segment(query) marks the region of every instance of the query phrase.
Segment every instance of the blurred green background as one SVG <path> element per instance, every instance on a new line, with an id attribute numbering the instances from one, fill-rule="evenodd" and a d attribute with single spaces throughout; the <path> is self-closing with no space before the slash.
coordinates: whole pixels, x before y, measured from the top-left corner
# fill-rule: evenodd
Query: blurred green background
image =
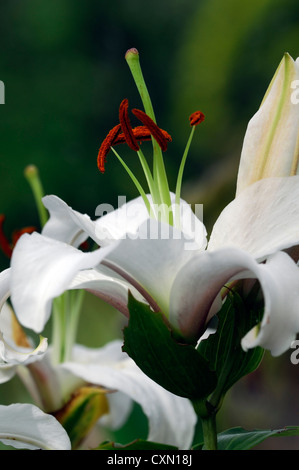
<path id="1" fill-rule="evenodd" d="M 1 185 L 0 212 L 6 215 L 5 230 L 8 238 L 14 229 L 29 225 L 39 226 L 37 213 L 29 187 L 23 175 L 24 168 L 32 163 L 38 166 L 46 194 L 57 194 L 74 208 L 93 217 L 98 204 L 105 202 L 117 206 L 117 195 L 135 196 L 137 191 L 112 153 L 108 156 L 105 175 L 100 174 L 96 165 L 97 151 L 107 132 L 118 122 L 118 105 L 127 96 L 131 107 L 142 107 L 124 56 L 128 48 L 135 47 L 139 50 L 143 71 L 152 99 L 159 125 L 170 133 L 173 139 L 165 156 L 170 185 L 174 189 L 176 174 L 190 130 L 188 116 L 198 108 L 206 114 L 206 120 L 197 130 L 185 169 L 183 195 L 189 203 L 204 203 L 204 221 L 209 229 L 224 206 L 233 198 L 239 158 L 247 122 L 257 109 L 284 52 L 289 52 L 295 59 L 299 54 L 299 0 L 154 0 L 150 2 L 131 0 L 98 1 L 94 0 L 7 0 L 0 3 L 0 79 L 5 83 L 5 105 L 0 105 L 0 157 Z M 275 360 L 267 356 L 261 368 L 234 388 L 221 415 L 220 428 L 234 426 L 275 428 L 299 423 L 298 390 L 298 366 L 292 366 L 287 354 Z M 121 334 L 119 326 L 122 321 L 117 314 L 98 301 L 87 296 L 84 321 L 79 340 L 96 347 L 111 338 Z M 138 176 L 141 172 L 135 154 L 123 146 L 118 150 Z M 145 427 L 138 410 L 133 425 L 125 430 L 123 441 L 138 436 L 138 426 Z M 14 382 L 1 386 L 2 402 L 17 396 L 19 384 Z M 298 439 L 275 439 L 273 447 L 299 448 Z M 9 260 L 0 254 L 1 270 L 9 265 Z M 105 322 L 100 323 L 95 336 L 93 323 L 105 318 Z M 106 323 L 106 318 L 110 318 L 110 328 Z M 262 448 L 273 445 L 269 441 Z"/>

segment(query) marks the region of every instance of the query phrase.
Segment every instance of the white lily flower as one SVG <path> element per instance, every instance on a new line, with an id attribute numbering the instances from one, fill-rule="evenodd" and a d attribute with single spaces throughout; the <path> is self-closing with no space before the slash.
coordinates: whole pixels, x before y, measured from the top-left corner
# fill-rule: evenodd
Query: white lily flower
<path id="1" fill-rule="evenodd" d="M 71 444 L 68 435 L 58 421 L 54 417 L 43 412 L 36 406 L 29 404 L 13 404 L 8 406 L 0 405 L 0 441 L 7 445 L 20 449 L 25 449 L 34 450 L 38 449 L 45 450 L 71 450 Z"/>
<path id="2" fill-rule="evenodd" d="M 127 314 L 127 289 L 134 289 L 156 310 L 161 310 L 188 339 L 196 339 L 204 330 L 205 325 L 221 304 L 220 293 L 222 286 L 236 277 L 241 278 L 252 277 L 258 279 L 262 286 L 266 305 L 264 319 L 275 316 L 279 318 L 279 311 L 288 307 L 288 315 L 291 319 L 285 335 L 281 335 L 280 341 L 265 345 L 276 355 L 289 347 L 297 329 L 297 299 L 293 294 L 299 278 L 295 263 L 287 256 L 278 256 L 277 251 L 299 244 L 299 222 L 287 212 L 291 205 L 294 212 L 299 211 L 299 176 L 281 180 L 281 192 L 285 197 L 279 205 L 274 202 L 269 213 L 266 204 L 259 204 L 263 194 L 271 185 L 271 180 L 263 180 L 254 184 L 261 189 L 252 192 L 249 200 L 245 193 L 255 188 L 249 188 L 223 211 L 216 223 L 207 249 L 186 250 L 186 239 L 174 229 L 169 228 L 170 239 L 125 238 L 95 252 L 83 253 L 72 247 L 39 234 L 25 235 L 18 242 L 12 258 L 12 300 L 21 323 L 40 332 L 50 315 L 51 300 L 67 289 L 85 288 L 100 296 Z M 282 270 L 294 268 L 291 272 L 294 276 L 292 286 L 281 279 Z M 265 322 L 259 334 L 260 345 L 263 345 L 261 333 L 264 329 L 272 330 L 272 323 Z M 77 257 L 87 260 L 83 269 L 78 270 Z M 280 292 L 279 302 L 272 303 L 273 294 L 277 295 L 277 284 Z M 33 288 L 29 293 L 24 288 L 30 278 Z M 272 261 L 262 265 L 258 263 L 270 255 Z M 235 227 L 238 219 L 237 230 L 230 235 L 229 229 Z M 159 222 L 151 220 L 151 226 L 161 226 Z M 272 270 L 274 264 L 278 266 L 273 277 Z M 294 191 L 289 192 L 287 188 L 290 182 Z M 100 264 L 98 260 L 101 250 L 103 256 Z M 146 221 L 140 231 L 145 233 Z M 236 219 L 237 214 L 243 214 L 242 218 Z M 289 223 L 280 224 L 282 218 Z"/>
<path id="3" fill-rule="evenodd" d="M 258 345 L 270 349 L 274 356 L 286 351 L 299 330 L 298 309 L 299 274 L 296 265 L 288 255 L 280 252 L 299 244 L 299 177 L 293 171 L 291 176 L 280 175 L 278 169 L 273 176 L 263 173 L 252 180 L 223 211 L 216 222 L 207 246 L 194 243 L 192 250 L 185 249 L 192 230 L 185 229 L 185 218 L 176 229 L 148 217 L 141 224 L 136 235 L 136 221 L 142 222 L 144 210 L 140 210 L 140 199 L 131 202 L 131 209 L 136 207 L 135 218 L 125 220 L 114 213 L 104 216 L 95 222 L 69 208 L 64 202 L 53 196 L 46 199 L 45 203 L 51 214 L 50 222 L 45 226 L 43 235 L 34 234 L 22 236 L 14 250 L 12 260 L 12 300 L 20 322 L 38 331 L 42 329 L 50 315 L 51 302 L 53 298 L 68 289 L 89 288 L 126 313 L 127 290 L 134 288 L 153 309 L 161 311 L 186 338 L 196 341 L 204 331 L 206 324 L 221 306 L 221 287 L 235 279 L 255 278 L 259 281 L 264 295 L 265 307 L 264 317 L 259 331 L 254 339 L 252 333 L 242 343 L 247 348 Z M 83 231 L 102 247 L 94 252 L 82 253 L 76 248 L 64 243 Z M 299 107 L 290 108 L 293 119 L 287 121 L 291 137 L 298 142 L 298 117 Z M 63 220 L 63 213 L 70 222 L 60 229 L 60 242 L 44 235 L 55 236 L 55 231 L 49 229 L 51 223 Z M 271 95 L 270 117 L 263 111 L 263 119 L 271 119 L 276 101 L 273 97 L 273 90 L 277 91 L 275 78 L 261 110 Z M 252 157 L 246 150 L 247 142 L 246 138 L 241 166 Z M 168 233 L 168 237 L 150 237 L 151 229 L 156 233 Z M 272 125 L 269 139 L 276 136 L 275 130 L 283 128 Z M 257 132 L 256 152 L 259 153 L 260 138 Z M 254 126 L 247 131 L 255 136 Z M 201 221 L 197 221 L 197 225 L 203 233 Z M 296 160 L 293 151 L 292 156 L 293 168 Z M 60 214 L 55 220 L 51 221 L 55 214 Z M 242 172 L 238 178 L 242 183 Z M 286 135 L 281 133 L 283 142 Z M 279 101 L 281 107 L 285 101 Z"/>
<path id="4" fill-rule="evenodd" d="M 128 416 L 133 401 L 139 404 L 148 420 L 149 428 L 147 439 L 156 442 L 176 446 L 182 449 L 189 449 L 192 443 L 194 428 L 197 419 L 191 403 L 186 399 L 176 396 L 162 388 L 146 376 L 122 350 L 122 341 L 116 340 L 97 350 L 80 345 L 75 345 L 72 352 L 72 359 L 68 362 L 62 363 L 55 368 L 59 374 L 62 388 L 66 391 L 69 382 L 71 384 L 70 393 L 74 384 L 78 379 L 87 383 L 104 387 L 112 391 L 105 395 L 109 404 L 109 413 L 99 420 L 99 426 L 106 426 L 111 429 L 117 429 L 124 423 Z M 180 427 L 176 426 L 179 421 Z"/>

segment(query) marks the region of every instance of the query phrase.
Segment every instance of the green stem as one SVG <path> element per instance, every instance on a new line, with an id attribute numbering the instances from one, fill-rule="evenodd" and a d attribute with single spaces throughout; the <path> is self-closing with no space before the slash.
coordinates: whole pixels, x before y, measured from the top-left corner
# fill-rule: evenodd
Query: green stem
<path id="1" fill-rule="evenodd" d="M 56 364 L 71 360 L 72 349 L 76 339 L 79 318 L 85 292 L 84 290 L 75 290 L 65 292 L 53 301 L 53 312 L 52 316 L 53 320 L 52 341 L 53 347 L 53 360 Z"/>
<path id="2" fill-rule="evenodd" d="M 24 174 L 30 186 L 33 193 L 39 216 L 41 225 L 42 228 L 48 220 L 48 214 L 46 209 L 42 202 L 42 197 L 43 199 L 44 193 L 43 188 L 39 176 L 38 168 L 33 165 L 29 165 L 24 169 Z"/>
<path id="3" fill-rule="evenodd" d="M 217 450 L 217 439 L 216 418 L 216 413 L 212 413 L 206 418 L 202 418 L 202 427 L 204 439 L 204 449 L 207 450 Z"/>
<path id="4" fill-rule="evenodd" d="M 76 339 L 81 309 L 83 303 L 85 292 L 84 290 L 74 290 L 68 292 L 69 302 L 69 310 L 67 316 L 66 336 L 65 340 L 64 361 L 71 360 L 73 346 L 74 346 Z"/>
<path id="5" fill-rule="evenodd" d="M 217 431 L 216 420 L 217 410 L 212 406 L 208 400 L 204 400 L 196 401 L 196 400 L 191 402 L 194 409 L 202 424 L 202 428 L 204 441 L 204 450 L 217 450 Z"/>
<path id="6" fill-rule="evenodd" d="M 125 57 L 130 69 L 141 98 L 146 113 L 156 124 L 156 119 L 150 97 L 143 75 L 140 64 L 138 51 L 135 49 L 131 49 L 127 52 Z M 154 159 L 153 160 L 153 172 L 154 180 L 157 185 L 160 194 L 161 202 L 170 207 L 171 203 L 169 187 L 162 153 L 161 149 L 156 140 L 152 137 Z M 171 212 L 169 224 L 170 222 L 172 225 L 172 214 Z"/>
<path id="7" fill-rule="evenodd" d="M 53 300 L 52 325 L 52 334 L 53 356 L 53 360 L 54 364 L 59 364 L 63 359 L 64 337 L 64 314 L 63 301 L 62 296 L 65 294 L 61 294 L 63 295 Z"/>

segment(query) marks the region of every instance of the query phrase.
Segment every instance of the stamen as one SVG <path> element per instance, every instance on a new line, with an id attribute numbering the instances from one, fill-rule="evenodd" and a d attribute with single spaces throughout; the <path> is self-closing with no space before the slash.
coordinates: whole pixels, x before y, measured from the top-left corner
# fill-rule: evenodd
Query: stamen
<path id="1" fill-rule="evenodd" d="M 160 128 L 157 125 L 146 113 L 141 110 L 137 109 L 133 109 L 132 112 L 149 130 L 152 135 L 155 139 L 161 148 L 163 152 L 167 150 L 167 148 L 168 142 Z"/>
<path id="2" fill-rule="evenodd" d="M 147 127 L 143 126 L 138 126 L 132 129 L 132 130 L 137 141 L 138 142 L 148 141 L 151 140 L 152 135 L 150 131 Z M 118 135 L 113 143 L 113 145 L 121 144 L 126 142 L 125 137 L 123 133 L 118 134 Z M 170 134 L 166 131 L 160 128 L 160 129 L 164 136 L 167 141 L 170 142 L 172 141 Z"/>
<path id="3" fill-rule="evenodd" d="M 191 126 L 195 126 L 199 124 L 205 120 L 205 115 L 200 111 L 195 111 L 195 112 L 191 114 L 189 118 L 190 124 Z"/>
<path id="4" fill-rule="evenodd" d="M 114 141 L 121 130 L 121 124 L 118 124 L 112 128 L 102 143 L 100 148 L 99 151 L 97 159 L 97 165 L 100 171 L 103 173 L 105 172 L 105 166 L 106 158 Z"/>
<path id="5" fill-rule="evenodd" d="M 119 109 L 119 118 L 122 130 L 127 144 L 132 150 L 137 151 L 139 150 L 139 147 L 133 132 L 128 113 L 128 106 L 129 104 L 128 99 L 124 99 L 121 103 Z"/>

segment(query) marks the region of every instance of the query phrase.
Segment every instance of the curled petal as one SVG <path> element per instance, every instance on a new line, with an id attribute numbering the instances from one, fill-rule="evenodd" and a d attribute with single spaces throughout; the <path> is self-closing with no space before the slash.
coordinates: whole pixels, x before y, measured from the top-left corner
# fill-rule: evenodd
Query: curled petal
<path id="1" fill-rule="evenodd" d="M 26 404 L 14 404 L 7 406 L 0 405 L 0 440 L 5 444 L 21 449 L 28 449 L 32 450 L 36 449 L 51 450 L 71 450 L 71 446 L 69 438 L 66 432 L 60 424 L 54 417 L 43 412 L 34 405 Z"/>
<path id="2" fill-rule="evenodd" d="M 87 214 L 82 214 L 74 210 L 70 207 L 62 200 L 56 196 L 50 195 L 43 198 L 43 203 L 49 212 L 50 216 L 43 228 L 42 233 L 44 236 L 64 242 L 73 246 L 77 247 L 82 243 L 90 236 L 92 237 L 94 233 L 93 223 Z"/>
<path id="3" fill-rule="evenodd" d="M 291 347 L 291 344 L 299 331 L 299 318 L 298 314 L 299 294 L 299 268 L 286 253 L 280 252 L 273 255 L 267 260 L 266 264 L 259 265 L 259 278 L 264 295 L 265 309 L 263 319 L 260 325 L 248 333 L 242 340 L 242 345 L 245 350 L 259 346 L 264 348 L 270 350 L 273 356 L 279 356 Z"/>
<path id="4" fill-rule="evenodd" d="M 292 259 L 284 252 L 274 253 L 265 264 L 260 264 L 246 252 L 233 248 L 225 248 L 210 252 L 204 252 L 193 257 L 180 271 L 172 287 L 170 305 L 170 321 L 178 327 L 185 337 L 192 339 L 198 339 L 203 332 L 206 324 L 221 306 L 220 291 L 225 284 L 237 279 L 257 279 L 260 284 L 264 299 L 264 317 L 257 337 L 253 341 L 253 332 L 243 340 L 242 344 L 245 349 L 259 345 L 271 351 L 273 355 L 278 355 L 290 348 L 291 343 L 299 330 L 298 304 L 299 300 L 299 269 Z"/>

